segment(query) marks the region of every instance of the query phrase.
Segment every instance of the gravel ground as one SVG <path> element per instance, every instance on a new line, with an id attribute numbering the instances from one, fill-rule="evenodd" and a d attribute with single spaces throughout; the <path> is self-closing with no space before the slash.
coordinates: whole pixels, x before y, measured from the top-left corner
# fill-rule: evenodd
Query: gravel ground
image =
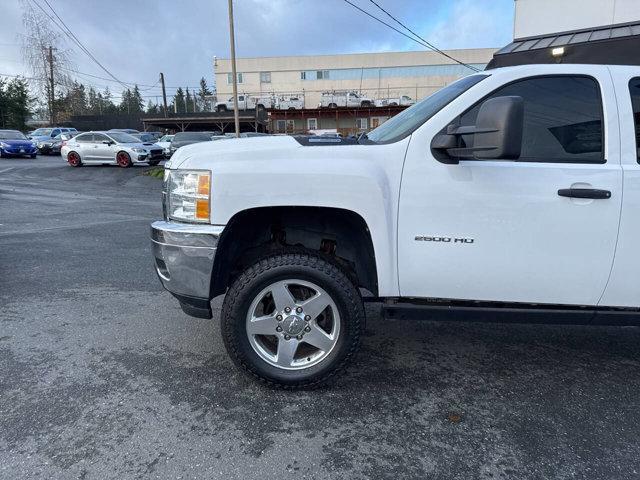
<path id="1" fill-rule="evenodd" d="M 235 370 L 222 347 L 217 321 L 222 299 L 214 299 L 214 320 L 199 320 L 184 315 L 173 298 L 161 288 L 153 270 L 148 237 L 148 223 L 161 217 L 160 180 L 140 175 L 146 168 L 88 167 L 71 169 L 58 157 L 0 159 L 0 478 L 112 479 L 135 478 L 314 479 L 636 479 L 640 465 L 640 331 L 636 328 L 517 325 L 439 322 L 383 321 L 376 305 L 369 305 L 367 331 L 360 353 L 346 373 L 329 387 L 316 391 L 288 393 L 260 387 Z"/>

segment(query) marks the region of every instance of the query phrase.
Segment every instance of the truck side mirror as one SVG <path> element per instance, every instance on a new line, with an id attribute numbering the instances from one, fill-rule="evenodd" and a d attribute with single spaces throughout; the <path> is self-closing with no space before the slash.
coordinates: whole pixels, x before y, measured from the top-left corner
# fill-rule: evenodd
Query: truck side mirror
<path id="1" fill-rule="evenodd" d="M 490 99 L 484 102 L 479 109 L 475 125 L 462 127 L 455 125 L 449 125 L 445 133 L 435 135 L 430 147 L 437 152 L 445 152 L 448 159 L 438 158 L 445 163 L 458 163 L 461 157 L 472 157 L 478 159 L 517 159 L 521 152 L 524 111 L 524 103 L 522 97 L 516 96 L 504 96 Z M 473 147 L 459 147 L 459 140 L 462 135 L 474 135 Z"/>

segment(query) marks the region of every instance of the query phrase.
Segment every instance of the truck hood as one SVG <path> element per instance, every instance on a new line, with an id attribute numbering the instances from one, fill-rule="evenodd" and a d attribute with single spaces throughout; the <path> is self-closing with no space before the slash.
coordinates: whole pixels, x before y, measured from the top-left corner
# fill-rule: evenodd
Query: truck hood
<path id="1" fill-rule="evenodd" d="M 276 135 L 271 136 L 240 138 L 232 138 L 224 140 L 202 142 L 186 145 L 178 149 L 167 163 L 164 168 L 210 168 L 212 163 L 234 159 L 248 160 L 254 158 L 277 157 L 304 147 L 291 136 L 281 136 Z"/>

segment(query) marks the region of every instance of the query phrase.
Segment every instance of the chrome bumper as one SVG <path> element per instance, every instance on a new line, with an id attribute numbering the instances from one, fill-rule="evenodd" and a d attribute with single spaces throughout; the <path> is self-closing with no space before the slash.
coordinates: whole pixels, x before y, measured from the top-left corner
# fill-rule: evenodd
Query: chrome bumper
<path id="1" fill-rule="evenodd" d="M 224 227 L 219 226 L 177 223 L 162 221 L 158 221 L 151 224 L 151 239 L 156 271 L 163 286 L 170 292 L 179 299 L 183 310 L 192 315 L 207 318 L 206 313 L 198 310 L 210 310 L 209 303 L 210 297 L 212 272 L 215 255 L 219 239 Z"/>

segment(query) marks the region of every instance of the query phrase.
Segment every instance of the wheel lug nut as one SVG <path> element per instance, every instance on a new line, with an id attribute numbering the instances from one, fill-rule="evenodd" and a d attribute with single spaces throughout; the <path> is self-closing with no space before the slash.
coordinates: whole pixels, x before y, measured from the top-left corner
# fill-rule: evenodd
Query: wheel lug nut
<path id="1" fill-rule="evenodd" d="M 291 312 L 291 308 L 289 307 L 285 307 L 284 311 L 287 313 L 290 313 Z"/>
<path id="2" fill-rule="evenodd" d="M 286 335 L 284 336 L 285 340 L 290 340 L 291 337 L 288 335 Z"/>
<path id="3" fill-rule="evenodd" d="M 297 313 L 302 313 L 303 310 L 302 307 L 297 307 L 296 310 Z"/>
<path id="4" fill-rule="evenodd" d="M 279 321 L 282 321 L 283 319 L 282 315 L 277 315 L 276 319 Z"/>
<path id="5" fill-rule="evenodd" d="M 282 327 L 281 326 L 277 326 L 276 329 L 277 332 L 281 332 L 282 331 Z"/>
<path id="6" fill-rule="evenodd" d="M 307 322 L 311 320 L 311 317 L 308 315 L 307 314 L 304 318 Z"/>
<path id="7" fill-rule="evenodd" d="M 297 340 L 301 340 L 303 339 L 303 335 L 301 334 L 296 336 Z"/>
<path id="8" fill-rule="evenodd" d="M 310 332 L 311 330 L 312 329 L 308 326 L 304 328 L 305 332 Z"/>

